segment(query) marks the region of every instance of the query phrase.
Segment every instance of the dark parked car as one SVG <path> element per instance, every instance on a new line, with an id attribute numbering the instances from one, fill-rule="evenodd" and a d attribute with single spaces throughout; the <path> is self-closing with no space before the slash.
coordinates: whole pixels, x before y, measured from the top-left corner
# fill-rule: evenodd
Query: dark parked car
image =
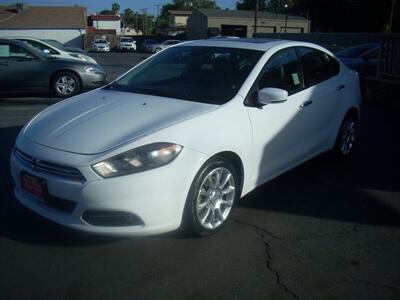
<path id="1" fill-rule="evenodd" d="M 16 40 L 0 39 L 0 91 L 54 91 L 58 96 L 63 97 L 72 96 L 80 91 L 94 88 L 106 84 L 106 75 L 102 68 L 98 65 L 93 63 L 77 60 L 62 59 L 53 57 L 36 49 L 28 44 Z"/>
<path id="2" fill-rule="evenodd" d="M 86 54 L 86 52 L 80 48 L 71 46 L 69 46 L 58 41 L 53 39 L 43 39 L 43 41 L 48 43 L 49 44 L 54 46 L 55 47 L 68 52 L 79 53 Z"/>
<path id="3" fill-rule="evenodd" d="M 343 50 L 337 52 L 336 55 L 344 63 L 349 67 L 355 70 L 359 73 L 360 77 L 360 82 L 362 91 L 365 92 L 365 78 L 368 76 L 376 76 L 379 52 L 380 47 L 378 43 L 369 43 L 347 48 Z"/>
<path id="4" fill-rule="evenodd" d="M 152 45 L 158 43 L 157 40 L 153 39 L 146 39 L 142 42 L 141 47 L 141 51 L 146 52 L 151 52 L 150 48 L 151 46 Z"/>

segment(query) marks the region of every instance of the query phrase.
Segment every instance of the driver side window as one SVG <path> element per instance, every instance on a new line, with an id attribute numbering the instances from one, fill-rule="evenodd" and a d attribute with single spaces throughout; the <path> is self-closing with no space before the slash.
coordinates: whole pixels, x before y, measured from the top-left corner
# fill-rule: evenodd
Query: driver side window
<path id="1" fill-rule="evenodd" d="M 54 55 L 58 55 L 60 54 L 56 51 L 50 48 L 45 45 L 35 41 L 31 40 L 22 40 L 33 47 L 38 49 L 46 53 Z"/>
<path id="2" fill-rule="evenodd" d="M 297 56 L 294 48 L 282 50 L 274 54 L 268 61 L 264 67 L 261 76 L 258 81 L 258 90 L 269 87 L 278 88 L 282 89 L 287 91 L 290 95 L 303 88 L 303 82 L 301 73 L 299 69 L 299 65 L 297 60 Z"/>

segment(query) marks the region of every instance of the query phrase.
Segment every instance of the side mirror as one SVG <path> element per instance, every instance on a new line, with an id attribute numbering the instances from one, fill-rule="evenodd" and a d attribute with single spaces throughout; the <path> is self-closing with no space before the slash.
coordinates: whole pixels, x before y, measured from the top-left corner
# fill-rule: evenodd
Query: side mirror
<path id="1" fill-rule="evenodd" d="M 277 88 L 267 87 L 269 88 L 264 88 L 258 91 L 258 102 L 262 105 L 266 105 L 272 103 L 277 103 L 286 101 L 288 97 L 288 92 L 285 90 Z"/>
<path id="2" fill-rule="evenodd" d="M 42 51 L 47 54 L 50 54 L 51 53 L 49 49 L 43 49 Z"/>

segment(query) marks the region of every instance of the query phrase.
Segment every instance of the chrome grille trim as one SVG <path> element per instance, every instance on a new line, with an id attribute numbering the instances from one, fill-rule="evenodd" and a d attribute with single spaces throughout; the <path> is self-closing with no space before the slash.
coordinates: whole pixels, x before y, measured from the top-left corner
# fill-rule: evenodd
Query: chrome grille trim
<path id="1" fill-rule="evenodd" d="M 75 168 L 61 165 L 37 159 L 23 152 L 16 148 L 14 150 L 15 157 L 20 161 L 30 167 L 32 170 L 44 173 L 55 175 L 62 177 L 79 181 L 85 181 L 85 179 L 81 172 Z"/>

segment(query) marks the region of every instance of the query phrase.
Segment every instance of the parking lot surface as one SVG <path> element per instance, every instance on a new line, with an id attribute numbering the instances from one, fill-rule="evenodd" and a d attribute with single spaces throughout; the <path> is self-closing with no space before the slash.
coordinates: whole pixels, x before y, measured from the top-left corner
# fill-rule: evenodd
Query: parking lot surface
<path id="1" fill-rule="evenodd" d="M 54 102 L 53 97 L 40 95 L 33 97 L 3 97 L 0 101 L 0 179 L 0 299 L 206 299 L 400 299 L 400 175 L 399 108 L 377 101 L 364 103 L 357 145 L 352 157 L 347 162 L 337 162 L 328 155 L 320 156 L 260 187 L 240 201 L 234 212 L 233 221 L 217 234 L 207 238 L 184 238 L 176 233 L 147 238 L 115 239 L 86 235 L 65 229 L 33 214 L 19 205 L 13 195 L 13 186 L 9 169 L 9 156 L 21 126 L 35 114 Z M 114 78 L 145 58 L 145 54 L 119 53 L 93 54 L 109 74 L 109 78 Z M 157 183 L 149 183 L 149 188 L 157 188 Z"/>

